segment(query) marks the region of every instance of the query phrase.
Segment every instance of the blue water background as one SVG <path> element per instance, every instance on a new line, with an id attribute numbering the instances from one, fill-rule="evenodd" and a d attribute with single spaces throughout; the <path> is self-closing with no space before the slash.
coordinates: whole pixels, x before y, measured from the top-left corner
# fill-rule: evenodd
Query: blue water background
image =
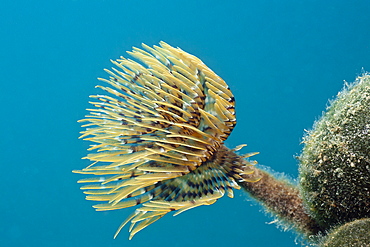
<path id="1" fill-rule="evenodd" d="M 94 86 L 99 83 L 95 78 L 107 76 L 102 68 L 111 68 L 110 59 L 115 59 L 133 47 L 144 43 L 154 45 L 163 40 L 199 57 L 229 84 L 236 98 L 238 124 L 226 143 L 229 148 L 245 143 L 249 145 L 242 152 L 261 152 L 255 159 L 262 164 L 295 180 L 298 174 L 298 164 L 294 156 L 300 153 L 303 129 L 309 129 L 328 103 L 343 86 L 343 81 L 351 81 L 364 70 L 370 70 L 370 4 L 368 0 L 343 1 L 297 0 L 221 1 L 167 1 L 163 0 L 129 1 L 78 0 L 26 1 L 2 0 L 0 12 L 0 70 L 1 74 L 0 93 L 1 116 L 0 127 L 1 172 L 0 187 L 0 246 L 56 246 L 87 246 L 91 247 L 126 246 L 169 246 L 173 247 L 204 246 L 297 246 L 293 232 L 284 232 L 268 222 L 274 221 L 242 191 L 236 191 L 235 199 L 223 198 L 213 205 L 196 208 L 175 217 L 168 215 L 141 232 L 129 241 L 126 227 L 115 241 L 113 235 L 120 223 L 131 213 L 132 209 L 109 212 L 96 212 L 91 208 L 93 202 L 86 201 L 76 181 L 84 176 L 70 173 L 74 169 L 81 169 L 89 163 L 81 159 L 87 152 L 88 143 L 77 139 L 82 129 L 76 121 L 85 115 L 90 94 L 100 93 Z"/>

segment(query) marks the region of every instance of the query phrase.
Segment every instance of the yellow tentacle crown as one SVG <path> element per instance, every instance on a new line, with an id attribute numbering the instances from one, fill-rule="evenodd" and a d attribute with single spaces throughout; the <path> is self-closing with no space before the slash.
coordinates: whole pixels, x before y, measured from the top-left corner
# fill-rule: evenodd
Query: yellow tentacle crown
<path id="1" fill-rule="evenodd" d="M 122 57 L 112 63 L 117 67 L 105 71 L 110 74 L 110 79 L 98 79 L 110 85 L 106 87 L 97 85 L 108 94 L 90 96 L 94 101 L 90 102 L 94 107 L 86 118 L 79 121 L 84 123 L 81 137 L 94 143 L 88 150 L 92 152 L 85 157 L 93 163 L 89 166 L 74 173 L 98 175 L 92 178 L 82 179 L 78 183 L 89 183 L 81 188 L 87 195 L 86 199 L 104 203 L 93 206 L 99 211 L 113 210 L 140 205 L 120 226 L 115 237 L 127 222 L 131 222 L 130 239 L 139 231 L 162 217 L 170 211 L 177 211 L 175 215 L 193 207 L 212 204 L 226 193 L 232 198 L 232 188 L 240 189 L 237 182 L 242 179 L 242 175 L 254 172 L 249 167 L 253 165 L 222 145 L 236 125 L 234 98 L 227 84 L 198 58 L 161 41 L 160 46 L 149 47 L 143 44 L 143 49 L 134 48 L 132 52 L 128 52 L 136 61 Z"/>

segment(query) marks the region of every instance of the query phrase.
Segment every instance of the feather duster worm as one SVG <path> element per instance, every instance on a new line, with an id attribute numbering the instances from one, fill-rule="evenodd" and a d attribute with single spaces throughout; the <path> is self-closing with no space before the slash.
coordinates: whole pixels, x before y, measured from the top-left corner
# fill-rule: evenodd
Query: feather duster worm
<path id="1" fill-rule="evenodd" d="M 131 221 L 130 239 L 139 231 L 156 221 L 169 212 L 176 211 L 175 215 L 192 208 L 203 205 L 210 205 L 225 194 L 233 198 L 233 188 L 239 189 L 238 181 L 243 180 L 242 175 L 253 173 L 250 162 L 243 158 L 254 154 L 239 156 L 222 145 L 236 125 L 234 98 L 227 84 L 204 64 L 200 59 L 161 41 L 160 46 L 149 47 L 143 44 L 145 50 L 134 48 L 129 54 L 140 62 L 122 57 L 112 63 L 117 67 L 107 71 L 110 75 L 109 80 L 99 79 L 109 84 L 109 87 L 97 86 L 109 94 L 91 96 L 95 101 L 90 103 L 96 108 L 89 109 L 90 115 L 78 122 L 89 122 L 83 125 L 86 129 L 82 133 L 81 138 L 94 142 L 89 151 L 95 151 L 84 157 L 94 163 L 75 173 L 98 175 L 97 177 L 79 180 L 78 183 L 93 183 L 81 187 L 89 200 L 105 202 L 94 206 L 98 211 L 122 209 L 142 204 L 121 225 L 117 231 L 114 238 L 127 223 Z M 258 180 L 250 175 L 250 181 Z"/>

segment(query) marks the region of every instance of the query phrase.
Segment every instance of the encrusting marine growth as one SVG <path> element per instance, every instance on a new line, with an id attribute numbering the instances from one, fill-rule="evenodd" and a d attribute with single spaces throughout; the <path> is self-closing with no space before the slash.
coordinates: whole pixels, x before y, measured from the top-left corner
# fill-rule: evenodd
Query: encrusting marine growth
<path id="1" fill-rule="evenodd" d="M 326 233 L 332 231 L 342 225 L 359 219 L 370 218 L 370 75 L 365 73 L 339 93 L 337 97 L 329 106 L 326 113 L 315 123 L 313 128 L 304 138 L 304 147 L 300 159 L 300 187 L 302 196 L 311 216 Z M 368 229 L 367 242 L 359 241 L 360 246 L 370 246 L 370 229 Z M 350 224 L 352 232 L 356 226 Z M 342 242 L 344 246 L 358 246 L 356 245 L 347 245 Z M 346 237 L 350 243 L 350 234 Z"/>
<path id="2" fill-rule="evenodd" d="M 175 215 L 192 208 L 203 205 L 210 205 L 225 194 L 233 198 L 233 189 L 243 188 L 284 224 L 292 225 L 311 245 L 326 246 L 370 246 L 369 220 L 370 212 L 370 75 L 364 74 L 354 83 L 346 87 L 331 104 L 326 113 L 315 123 L 313 128 L 304 138 L 305 146 L 300 157 L 300 184 L 296 186 L 283 179 L 277 179 L 271 174 L 254 166 L 256 162 L 245 159 L 257 153 L 241 155 L 234 154 L 243 144 L 230 151 L 223 143 L 236 125 L 234 97 L 227 84 L 198 58 L 161 41 L 160 46 L 151 47 L 143 45 L 144 50 L 135 48 L 129 53 L 136 61 L 122 57 L 112 63 L 117 67 L 107 71 L 111 78 L 99 80 L 109 83 L 109 87 L 99 86 L 107 94 L 91 96 L 95 101 L 89 102 L 94 106 L 83 121 L 85 129 L 80 137 L 93 142 L 86 159 L 92 161 L 91 165 L 74 173 L 97 175 L 95 177 L 79 180 L 78 183 L 89 183 L 81 188 L 87 194 L 86 199 L 101 202 L 93 207 L 98 211 L 122 209 L 139 205 L 117 230 L 115 237 L 126 224 L 130 222 L 130 239 L 138 232 L 170 212 L 175 211 Z"/>

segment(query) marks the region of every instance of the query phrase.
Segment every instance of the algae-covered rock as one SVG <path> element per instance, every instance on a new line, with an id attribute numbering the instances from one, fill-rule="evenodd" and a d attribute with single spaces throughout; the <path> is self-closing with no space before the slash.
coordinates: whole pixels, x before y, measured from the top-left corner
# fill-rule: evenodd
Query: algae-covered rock
<path id="1" fill-rule="evenodd" d="M 303 199 L 310 214 L 318 223 L 323 230 L 329 230 L 335 226 L 363 218 L 370 218 L 370 93 L 370 74 L 365 74 L 357 78 L 353 84 L 347 86 L 328 107 L 327 111 L 314 125 L 304 138 L 304 148 L 300 157 L 300 183 Z"/>
<path id="2" fill-rule="evenodd" d="M 326 237 L 324 243 L 320 246 L 325 247 L 365 247 L 370 246 L 370 219 L 363 219 L 359 220 L 356 220 L 352 222 L 343 225 L 334 230 Z"/>

